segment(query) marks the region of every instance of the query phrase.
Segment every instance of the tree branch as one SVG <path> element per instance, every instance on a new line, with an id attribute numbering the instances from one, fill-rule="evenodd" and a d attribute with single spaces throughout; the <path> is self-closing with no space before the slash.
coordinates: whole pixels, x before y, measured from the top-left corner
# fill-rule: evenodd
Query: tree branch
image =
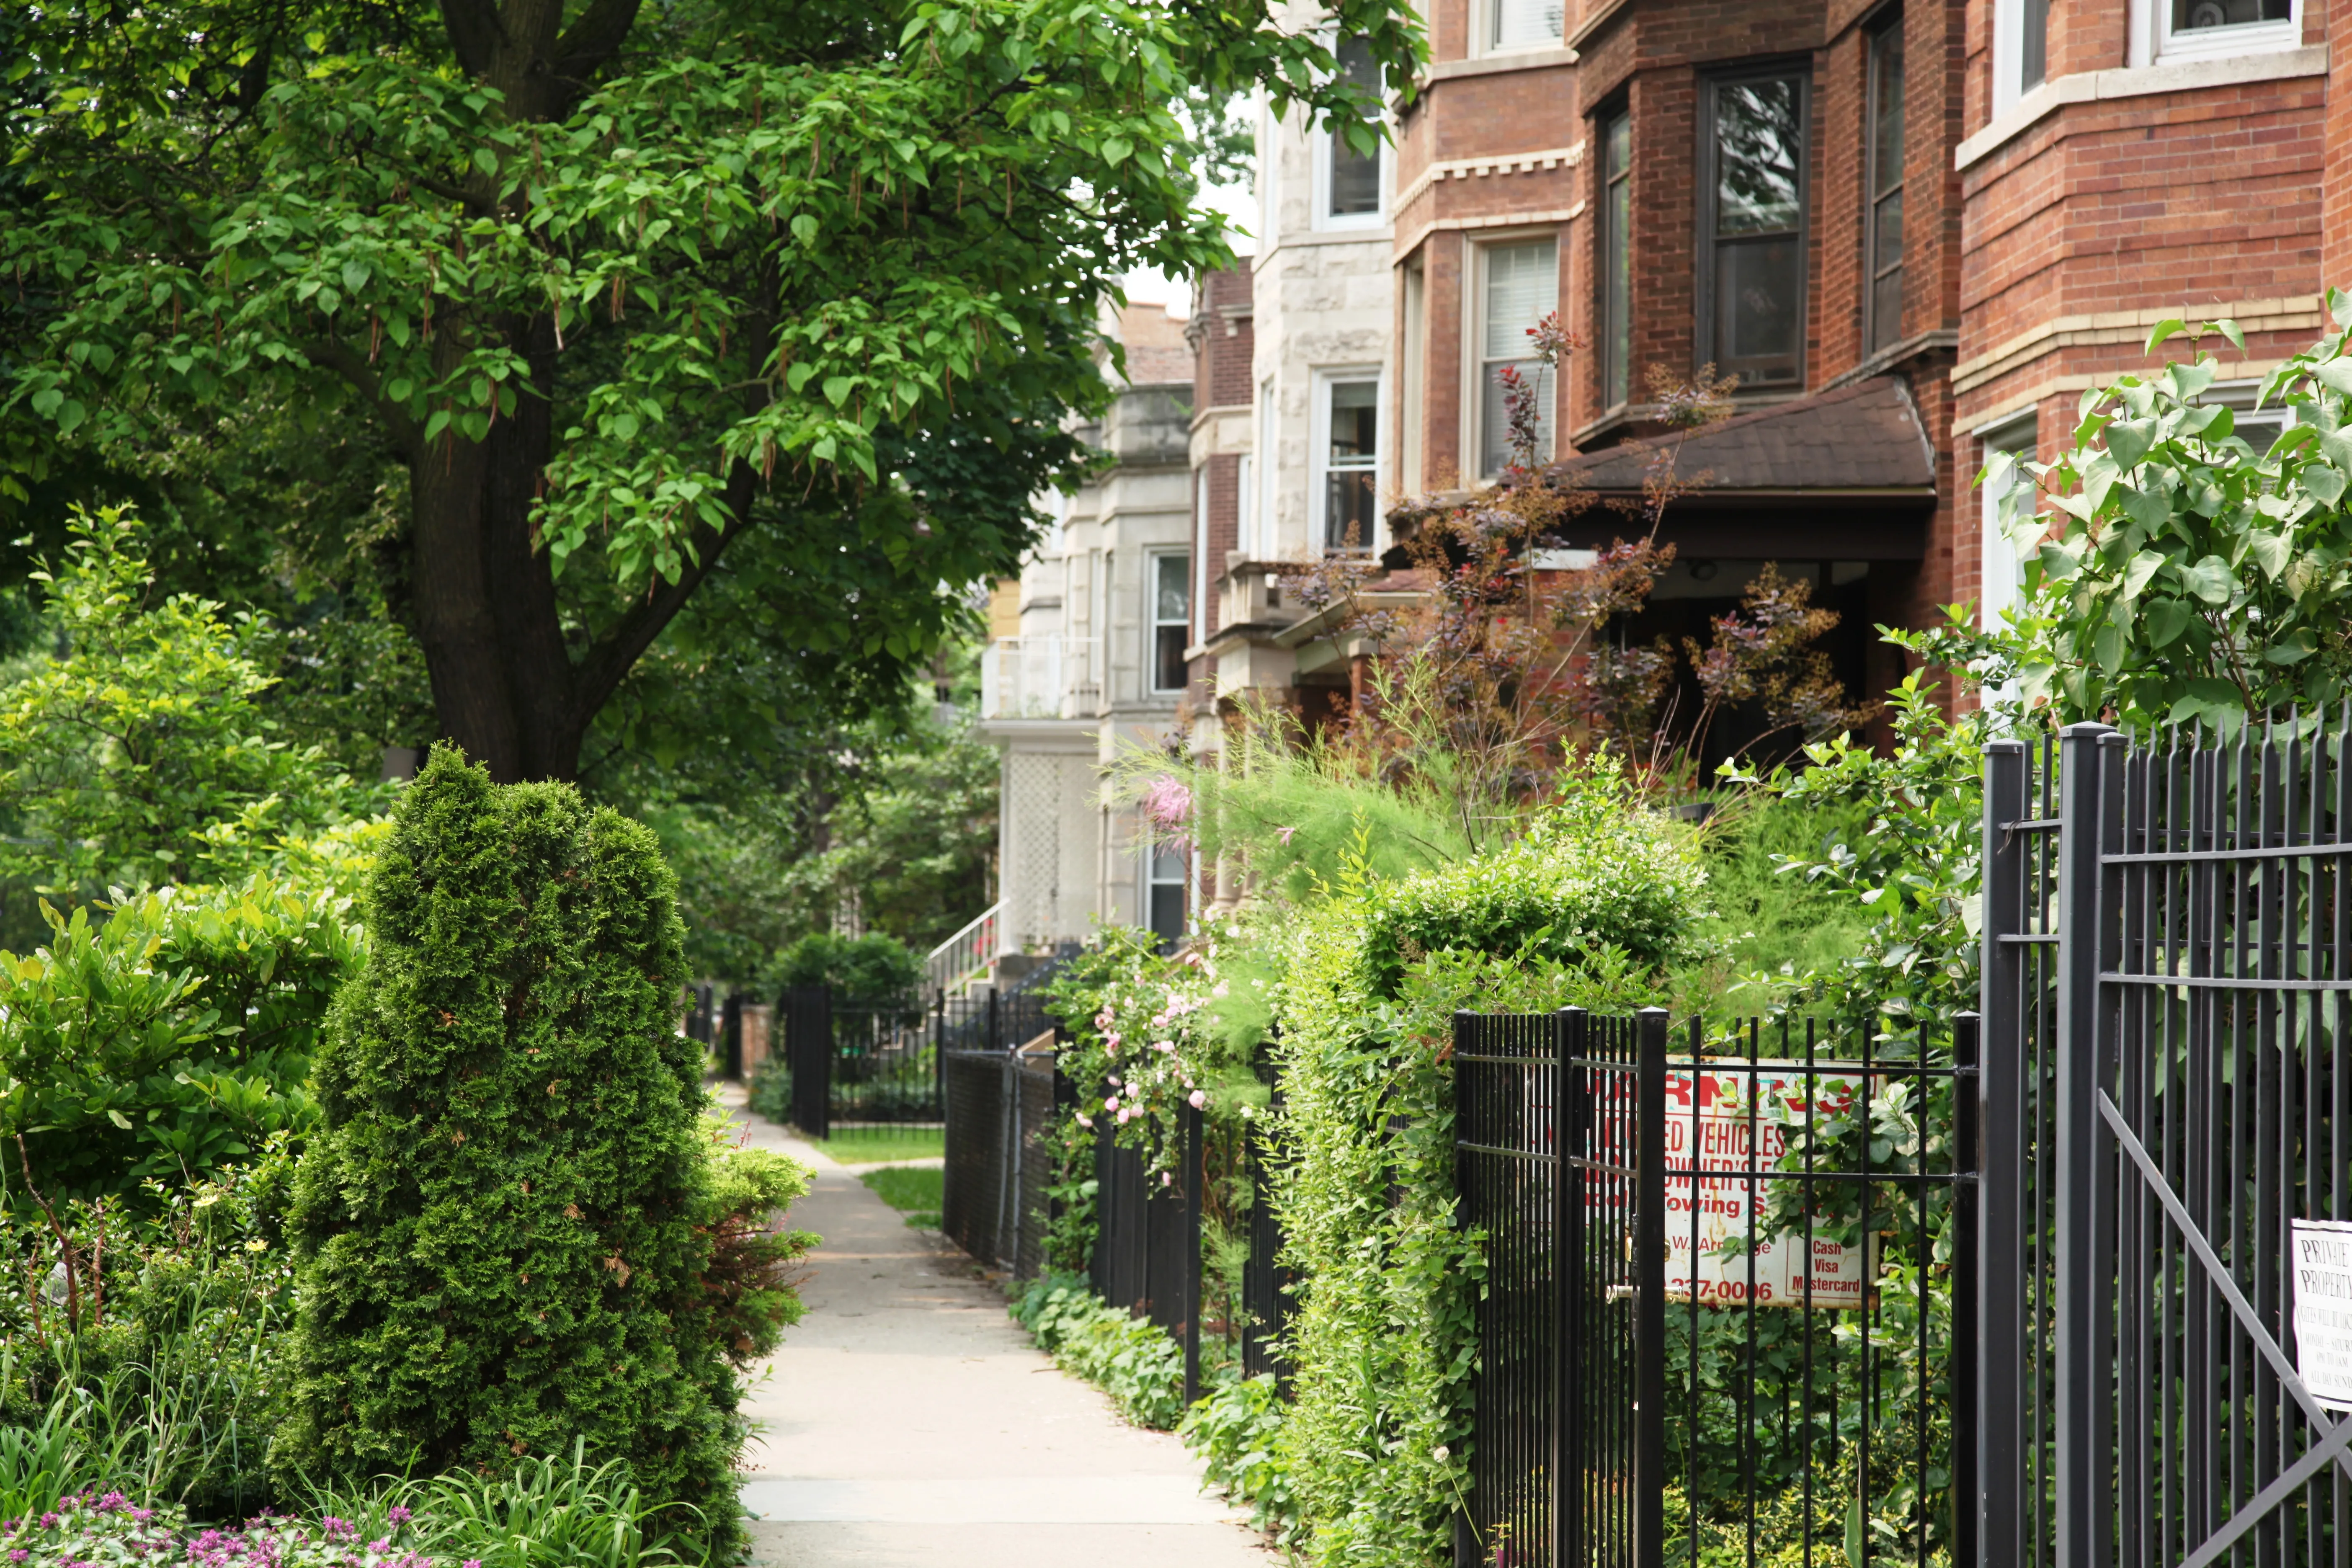
<path id="1" fill-rule="evenodd" d="M 625 676 L 708 575 L 725 548 L 750 529 L 750 513 L 756 476 L 749 463 L 734 462 L 726 485 L 725 505 L 733 522 L 722 532 L 698 522 L 688 536 L 695 559 L 684 568 L 676 583 L 657 583 L 647 597 L 635 605 L 605 637 L 593 646 L 575 668 L 572 703 L 583 724 L 604 706 Z"/>
<path id="2" fill-rule="evenodd" d="M 413 460 L 419 455 L 422 429 L 402 408 L 383 396 L 381 378 L 352 347 L 334 340 L 304 341 L 300 345 L 306 359 L 314 366 L 338 374 L 383 417 L 403 455 Z"/>
<path id="3" fill-rule="evenodd" d="M 634 26 L 641 0 L 593 0 L 587 10 L 558 38 L 551 65 L 555 78 L 565 86 L 565 93 L 551 117 L 561 118 L 585 93 L 590 79 L 618 50 Z"/>
<path id="4" fill-rule="evenodd" d="M 488 74 L 504 37 L 494 0 L 439 0 L 445 26 L 459 64 L 469 76 L 479 78 Z"/>

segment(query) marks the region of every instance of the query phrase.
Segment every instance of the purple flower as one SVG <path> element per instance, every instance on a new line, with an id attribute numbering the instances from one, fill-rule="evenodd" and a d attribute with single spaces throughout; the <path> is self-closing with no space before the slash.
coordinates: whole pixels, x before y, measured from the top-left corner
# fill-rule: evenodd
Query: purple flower
<path id="1" fill-rule="evenodd" d="M 8 1560 L 13 1563 L 22 1563 L 30 1555 L 26 1550 L 19 1548 L 11 1550 L 8 1553 Z"/>
<path id="2" fill-rule="evenodd" d="M 97 1512 L 111 1512 L 122 1510 L 127 1506 L 127 1500 L 120 1491 L 109 1491 L 100 1498 L 96 1505 Z"/>
<path id="3" fill-rule="evenodd" d="M 468 1559 L 464 1561 L 461 1568 L 481 1568 L 480 1560 Z"/>
<path id="4" fill-rule="evenodd" d="M 43 1513 L 38 1523 L 43 1530 L 49 1530 L 57 1528 L 60 1521 L 59 1515 L 53 1511 Z"/>
<path id="5" fill-rule="evenodd" d="M 381 1553 L 388 1551 L 390 1543 L 389 1536 L 381 1538 L 369 1543 L 368 1550 L 372 1552 Z"/>
<path id="6" fill-rule="evenodd" d="M 330 1542 L 347 1542 L 356 1538 L 356 1528 L 351 1523 L 336 1516 L 327 1515 L 320 1521 L 324 1538 Z"/>
<path id="7" fill-rule="evenodd" d="M 388 1521 L 394 1526 L 404 1525 L 413 1518 L 412 1510 L 403 1505 L 395 1505 L 387 1511 Z"/>

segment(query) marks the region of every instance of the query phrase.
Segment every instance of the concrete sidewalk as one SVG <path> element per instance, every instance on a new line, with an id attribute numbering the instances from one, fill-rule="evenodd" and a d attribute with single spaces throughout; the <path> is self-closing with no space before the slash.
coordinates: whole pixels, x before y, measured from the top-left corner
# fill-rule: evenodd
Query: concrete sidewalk
<path id="1" fill-rule="evenodd" d="M 764 1428 L 746 1453 L 745 1506 L 761 1516 L 751 1527 L 758 1560 L 785 1568 L 1278 1568 L 1244 1520 L 1199 1488 L 1199 1469 L 1175 1437 L 1124 1425 L 1098 1392 L 1055 1368 L 1006 1316 L 1003 1297 L 961 1252 L 907 1225 L 845 1168 L 741 1107 L 740 1090 L 731 1099 L 754 1143 L 782 1149 L 817 1169 L 814 1189 L 792 1213 L 793 1224 L 824 1236 L 802 1289 L 810 1310 L 751 1392 L 747 1408 Z"/>

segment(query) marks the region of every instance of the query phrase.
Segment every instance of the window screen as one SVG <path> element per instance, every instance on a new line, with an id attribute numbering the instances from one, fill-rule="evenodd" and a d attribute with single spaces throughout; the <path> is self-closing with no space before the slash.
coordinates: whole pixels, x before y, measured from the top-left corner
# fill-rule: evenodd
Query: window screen
<path id="1" fill-rule="evenodd" d="M 1624 404 L 1630 395 L 1632 247 L 1631 116 L 1620 113 L 1607 123 L 1602 133 L 1604 154 L 1603 175 L 1601 293 L 1602 359 L 1606 405 Z"/>
<path id="2" fill-rule="evenodd" d="M 1548 461 L 1552 448 L 1551 390 L 1548 374 L 1528 355 L 1528 333 L 1541 319 L 1557 309 L 1558 264 L 1556 241 L 1543 240 L 1485 247 L 1481 252 L 1481 318 L 1477 336 L 1479 388 L 1480 476 L 1499 475 L 1512 461 L 1503 368 L 1515 367 L 1534 389 L 1538 422 L 1537 460 Z"/>
<path id="3" fill-rule="evenodd" d="M 1184 937 L 1186 922 L 1187 866 L 1184 855 L 1166 847 L 1149 850 L 1149 926 L 1165 949 L 1171 949 Z"/>
<path id="4" fill-rule="evenodd" d="M 2290 21 L 2292 15 L 2291 0 L 2172 0 L 2172 29 L 2176 32 L 2267 22 Z"/>
<path id="5" fill-rule="evenodd" d="M 1491 0 L 1492 20 L 1489 47 L 1500 49 L 1556 44 L 1562 38 L 1565 7 L 1562 0 Z"/>
<path id="6" fill-rule="evenodd" d="M 1712 358 L 1719 373 L 1738 375 L 1743 387 L 1790 382 L 1801 377 L 1802 258 L 1803 81 L 1791 76 L 1715 82 L 1711 90 L 1712 158 L 1709 282 Z"/>

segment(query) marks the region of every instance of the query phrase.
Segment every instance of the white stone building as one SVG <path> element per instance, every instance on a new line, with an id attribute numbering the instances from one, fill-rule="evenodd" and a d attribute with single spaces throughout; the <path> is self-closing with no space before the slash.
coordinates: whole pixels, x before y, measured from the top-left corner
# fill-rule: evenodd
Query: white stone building
<path id="1" fill-rule="evenodd" d="M 984 671 L 982 729 L 1003 747 L 999 904 L 957 952 L 994 957 L 997 979 L 1009 978 L 1029 956 L 1088 937 L 1098 922 L 1148 926 L 1172 941 L 1202 903 L 1229 894 L 1183 855 L 1147 847 L 1139 808 L 1108 790 L 1109 765 L 1121 755 L 1186 743 L 1197 757 L 1216 754 L 1223 713 L 1247 690 L 1330 710 L 1349 699 L 1350 651 L 1281 605 L 1279 572 L 1331 550 L 1376 551 L 1388 546 L 1381 504 L 1398 480 L 1390 436 L 1392 300 L 1391 153 L 1359 156 L 1298 110 L 1277 119 L 1261 105 L 1257 138 L 1256 257 L 1202 283 L 1189 327 L 1157 306 L 1131 306 L 1116 321 L 1129 377 L 1101 426 L 1086 433 L 1117 462 L 1078 495 L 1055 500 L 1058 521 L 1016 582 L 999 585 Z M 1342 63 L 1371 80 L 1368 59 L 1343 49 Z"/>
<path id="2" fill-rule="evenodd" d="M 1193 588 L 1189 435 L 1192 370 L 1180 322 L 1156 304 L 1125 310 L 1113 329 L 1125 347 L 1127 380 L 1100 425 L 1082 433 L 1117 462 L 1075 496 L 1052 498 L 1057 521 L 1016 581 L 998 588 L 995 637 L 984 658 L 982 729 L 1003 748 L 1000 819 L 1000 898 L 995 939 L 997 953 L 1031 954 L 1089 936 L 1097 921 L 1152 926 L 1173 937 L 1186 917 L 1183 859 L 1144 850 L 1137 809 L 1106 797 L 1106 767 L 1123 752 L 1167 745 L 1187 682 Z"/>

